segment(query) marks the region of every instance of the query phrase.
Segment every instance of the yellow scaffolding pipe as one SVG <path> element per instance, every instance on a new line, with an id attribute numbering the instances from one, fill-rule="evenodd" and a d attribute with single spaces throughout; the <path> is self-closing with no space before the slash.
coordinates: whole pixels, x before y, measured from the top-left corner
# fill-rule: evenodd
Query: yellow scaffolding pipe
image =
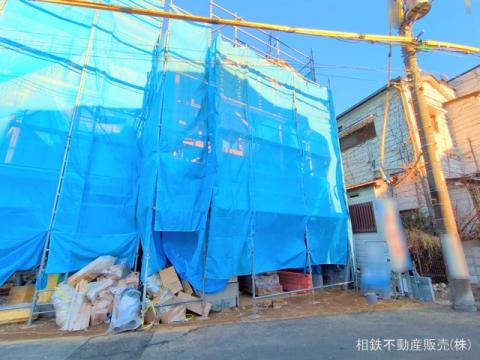
<path id="1" fill-rule="evenodd" d="M 346 32 L 288 26 L 248 21 L 239 19 L 232 19 L 214 18 L 187 14 L 175 13 L 159 10 L 127 7 L 112 5 L 80 0 L 33 0 L 40 2 L 103 10 L 132 14 L 175 19 L 204 23 L 260 29 L 290 33 L 310 35 L 330 38 L 377 43 L 383 43 L 401 45 L 414 45 L 423 50 L 436 50 L 453 51 L 471 54 L 480 54 L 480 48 L 476 47 L 439 41 L 429 40 L 420 41 L 413 37 L 389 35 L 364 34 L 352 32 Z"/>

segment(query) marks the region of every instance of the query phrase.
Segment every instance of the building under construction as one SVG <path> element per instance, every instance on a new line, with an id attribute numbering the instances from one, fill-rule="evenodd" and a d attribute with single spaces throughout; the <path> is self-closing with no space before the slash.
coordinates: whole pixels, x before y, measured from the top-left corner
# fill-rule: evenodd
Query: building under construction
<path id="1" fill-rule="evenodd" d="M 1 74 L 0 181 L 0 280 L 2 284 L 19 271 L 35 270 L 36 278 L 35 302 L 49 274 L 72 274 L 100 256 L 111 255 L 127 263 L 129 267 L 141 269 L 143 279 L 169 265 L 173 265 L 181 279 L 189 282 L 198 294 L 221 292 L 232 277 L 293 268 L 311 275 L 315 266 L 329 264 L 344 265 L 349 263 L 348 220 L 335 116 L 330 91 L 315 82 L 313 59 L 264 31 L 250 32 L 237 28 L 228 29 L 211 25 L 33 2 L 5 1 L 0 11 L 1 45 L 0 68 L 13 70 Z M 113 3 L 185 13 L 172 3 L 127 0 Z M 211 15 L 236 16 L 217 4 L 211 2 Z"/>

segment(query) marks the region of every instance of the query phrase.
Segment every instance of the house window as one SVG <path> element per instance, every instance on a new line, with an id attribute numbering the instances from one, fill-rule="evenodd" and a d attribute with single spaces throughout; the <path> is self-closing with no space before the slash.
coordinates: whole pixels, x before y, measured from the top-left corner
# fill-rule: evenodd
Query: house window
<path id="1" fill-rule="evenodd" d="M 350 217 L 352 225 L 352 229 L 353 233 L 373 233 L 377 232 L 374 211 L 373 206 L 373 202 L 364 202 L 366 203 L 355 204 L 349 206 Z"/>
<path id="2" fill-rule="evenodd" d="M 360 128 L 341 138 L 340 143 L 341 151 L 344 151 L 361 144 L 371 139 L 376 137 L 375 123 L 369 122 Z"/>

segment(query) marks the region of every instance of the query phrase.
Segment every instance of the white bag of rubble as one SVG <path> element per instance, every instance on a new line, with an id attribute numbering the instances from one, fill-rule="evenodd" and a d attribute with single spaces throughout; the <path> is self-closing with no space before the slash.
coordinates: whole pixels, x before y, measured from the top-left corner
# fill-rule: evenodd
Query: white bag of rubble
<path id="1" fill-rule="evenodd" d="M 103 290 L 98 296 L 92 303 L 92 307 L 91 316 L 90 322 L 92 326 L 95 326 L 106 322 L 113 309 L 113 295 L 107 290 Z"/>
<path id="2" fill-rule="evenodd" d="M 139 282 L 139 273 L 137 272 L 130 272 L 126 277 L 119 280 L 118 281 L 116 288 L 122 288 L 120 289 L 129 288 L 138 288 Z"/>
<path id="3" fill-rule="evenodd" d="M 156 273 L 146 278 L 146 288 L 147 292 L 150 296 L 154 297 L 160 292 L 162 285 L 160 278 L 158 273 Z"/>
<path id="4" fill-rule="evenodd" d="M 88 284 L 88 289 L 86 295 L 88 299 L 92 302 L 96 299 L 102 291 L 116 284 L 116 282 L 109 278 L 105 278 L 107 279 L 102 279 Z"/>
<path id="5" fill-rule="evenodd" d="M 53 294 L 52 299 L 53 305 L 55 310 L 56 318 L 56 323 L 60 328 L 64 328 L 68 318 L 69 310 L 75 291 L 75 289 L 71 286 L 66 283 L 60 283 L 56 288 Z"/>
<path id="6" fill-rule="evenodd" d="M 102 276 L 110 278 L 114 280 L 119 280 L 126 277 L 127 276 L 129 272 L 129 268 L 128 264 L 124 261 L 123 261 L 118 264 L 113 265 L 111 266 L 107 269 L 102 271 L 101 274 Z"/>
<path id="7" fill-rule="evenodd" d="M 139 274 L 136 272 L 131 272 L 124 278 L 117 281 L 115 285 L 108 289 L 113 293 L 111 294 L 119 294 L 124 290 L 127 288 L 132 288 L 137 289 L 139 284 Z"/>
<path id="8" fill-rule="evenodd" d="M 83 279 L 89 281 L 91 281 L 98 277 L 101 273 L 111 267 L 115 263 L 116 259 L 115 257 L 107 255 L 101 256 L 96 259 L 74 274 L 68 279 L 68 284 L 75 286 L 79 281 Z"/>
<path id="9" fill-rule="evenodd" d="M 141 313 L 141 302 L 140 300 L 141 294 L 139 290 L 128 288 L 119 293 L 115 294 L 113 310 L 110 322 L 109 332 L 116 333 L 137 329 L 142 324 Z"/>

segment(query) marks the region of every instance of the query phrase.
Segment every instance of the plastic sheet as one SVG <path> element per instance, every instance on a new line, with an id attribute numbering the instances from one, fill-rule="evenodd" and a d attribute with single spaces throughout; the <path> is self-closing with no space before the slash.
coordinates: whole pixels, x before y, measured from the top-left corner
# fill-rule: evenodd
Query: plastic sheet
<path id="1" fill-rule="evenodd" d="M 146 279 L 145 283 L 147 294 L 148 294 L 153 297 L 157 295 L 160 291 L 162 287 L 162 284 L 159 276 L 158 273 L 154 273 L 156 274 L 151 275 Z"/>
<path id="2" fill-rule="evenodd" d="M 88 285 L 88 289 L 86 293 L 86 297 L 92 302 L 96 300 L 99 296 L 101 292 L 114 285 L 115 285 L 115 281 L 107 278 L 108 279 L 101 279 L 97 281 L 89 283 Z"/>
<path id="3" fill-rule="evenodd" d="M 120 293 L 115 294 L 112 316 L 110 322 L 109 332 L 117 333 L 136 329 L 141 326 L 142 321 L 141 312 L 141 302 L 140 300 L 141 292 L 135 289 L 130 289 L 126 288 Z"/>
<path id="4" fill-rule="evenodd" d="M 212 70 L 214 87 L 212 133 L 217 170 L 208 243 L 207 274 L 213 277 L 228 277 L 234 274 L 247 274 L 306 265 L 306 253 L 304 239 L 306 212 L 303 197 L 301 166 L 301 146 L 297 138 L 292 88 L 293 73 L 289 68 L 277 66 L 244 47 L 237 48 L 226 42 L 217 40 L 212 49 L 212 56 L 215 66 Z M 252 252 L 256 258 L 252 264 Z"/>
<path id="5" fill-rule="evenodd" d="M 206 293 L 213 293 L 221 291 L 227 286 L 227 279 L 218 279 L 206 278 L 205 283 L 203 280 L 203 275 L 204 261 L 203 257 L 204 251 L 203 247 L 205 240 L 205 234 L 203 230 L 202 232 L 167 232 L 163 233 L 163 248 L 165 253 L 168 258 L 174 265 L 176 271 L 182 280 L 187 280 L 191 285 L 197 294 Z"/>
<path id="6" fill-rule="evenodd" d="M 109 278 L 113 280 L 119 280 L 126 277 L 129 273 L 129 268 L 127 263 L 125 262 L 120 262 L 120 263 L 113 265 L 107 269 L 101 272 L 101 275 L 105 277 Z"/>
<path id="7" fill-rule="evenodd" d="M 103 256 L 100 256 L 77 272 L 70 277 L 69 276 L 68 283 L 73 286 L 74 286 L 83 279 L 90 281 L 96 279 L 103 272 L 111 267 L 115 262 L 117 258 L 107 255 Z"/>
<path id="8" fill-rule="evenodd" d="M 144 115 L 145 121 L 141 137 L 142 147 L 142 170 L 140 180 L 140 193 L 137 212 L 140 222 L 143 248 L 150 248 L 149 275 L 163 268 L 167 258 L 175 267 L 182 279 L 187 279 L 197 291 L 216 292 L 222 290 L 226 285 L 226 280 L 203 279 L 203 262 L 202 258 L 208 209 L 210 205 L 213 179 L 213 163 L 209 161 L 210 153 L 208 147 L 208 83 L 207 60 L 209 49 L 208 44 L 210 30 L 209 26 L 181 21 L 170 21 L 168 27 L 168 35 L 164 36 L 153 58 L 153 64 L 148 83 L 144 106 Z"/>
<path id="9" fill-rule="evenodd" d="M 206 269 L 207 277 L 218 278 L 307 266 L 307 240 L 310 249 L 312 264 L 345 264 L 347 252 L 347 211 L 344 197 L 339 147 L 330 96 L 327 89 L 305 79 L 286 65 L 262 58 L 244 47 L 236 47 L 218 38 L 211 50 L 212 66 L 210 70 L 212 118 L 210 124 L 216 172 L 209 229 Z"/>
<path id="10" fill-rule="evenodd" d="M 65 326 L 68 319 L 68 316 L 70 305 L 74 296 L 75 290 L 72 286 L 65 283 L 60 283 L 57 287 L 54 292 L 52 298 L 53 305 L 55 310 L 55 319 L 56 323 L 60 328 L 64 329 Z"/>

